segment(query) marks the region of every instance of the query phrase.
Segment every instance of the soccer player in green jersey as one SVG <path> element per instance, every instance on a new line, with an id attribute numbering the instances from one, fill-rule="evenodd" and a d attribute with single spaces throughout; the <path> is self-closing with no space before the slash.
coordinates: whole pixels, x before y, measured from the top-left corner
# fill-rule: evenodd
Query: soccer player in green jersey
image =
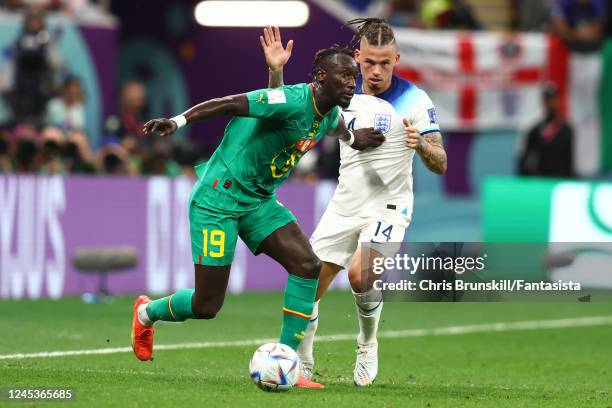
<path id="1" fill-rule="evenodd" d="M 271 89 L 266 89 L 210 100 L 197 105 L 177 117 L 151 120 L 143 126 L 145 133 L 159 132 L 163 136 L 167 136 L 186 124 L 223 115 L 234 116 L 226 128 L 221 144 L 207 163 L 196 167 L 198 180 L 191 194 L 189 212 L 193 262 L 195 266 L 195 289 L 182 289 L 172 295 L 153 301 L 143 295 L 136 299 L 133 312 L 132 345 L 137 358 L 144 361 L 152 358 L 154 321 L 183 321 L 187 319 L 212 319 L 222 307 L 237 239 L 239 235 L 254 254 L 265 253 L 281 264 L 289 274 L 284 296 L 283 322 L 279 341 L 297 350 L 312 313 L 321 265 L 292 213 L 276 200 L 275 191 L 288 177 L 293 168 L 304 154 L 314 147 L 323 136 L 329 134 L 346 141 L 357 150 L 379 146 L 384 140 L 383 134 L 371 128 L 350 132 L 339 115 L 339 106 L 348 107 L 354 93 L 358 70 L 351 50 L 334 47 L 317 52 L 313 66 L 312 82 Z M 323 386 L 302 378 L 297 385 L 315 388 Z"/>

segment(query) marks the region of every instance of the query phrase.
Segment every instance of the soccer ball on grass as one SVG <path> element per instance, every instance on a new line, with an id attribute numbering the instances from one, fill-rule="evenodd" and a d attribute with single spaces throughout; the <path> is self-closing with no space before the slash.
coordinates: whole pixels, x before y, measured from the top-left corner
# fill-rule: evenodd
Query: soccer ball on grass
<path id="1" fill-rule="evenodd" d="M 299 357 L 293 349 L 286 345 L 279 343 L 268 343 L 259 347 L 255 352 L 249 363 L 249 368 L 250 376 L 258 387 L 265 391 L 287 391 L 295 385 L 298 379 L 299 373 Z"/>

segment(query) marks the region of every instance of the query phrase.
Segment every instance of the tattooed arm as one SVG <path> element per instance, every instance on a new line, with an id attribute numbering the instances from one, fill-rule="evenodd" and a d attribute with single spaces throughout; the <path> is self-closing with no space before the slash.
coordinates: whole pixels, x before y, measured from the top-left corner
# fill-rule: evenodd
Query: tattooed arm
<path id="1" fill-rule="evenodd" d="M 404 119 L 404 123 L 407 134 L 407 146 L 416 150 L 426 167 L 433 172 L 441 175 L 445 173 L 447 169 L 447 157 L 443 142 L 442 136 L 440 132 L 432 132 L 425 135 L 421 136 L 417 128 L 413 127 L 408 121 L 407 119 Z"/>
<path id="2" fill-rule="evenodd" d="M 440 132 L 433 132 L 427 134 L 422 137 L 423 141 L 416 150 L 420 155 L 423 162 L 430 171 L 441 175 L 445 173 L 447 169 L 447 155 L 444 148 L 442 136 Z"/>

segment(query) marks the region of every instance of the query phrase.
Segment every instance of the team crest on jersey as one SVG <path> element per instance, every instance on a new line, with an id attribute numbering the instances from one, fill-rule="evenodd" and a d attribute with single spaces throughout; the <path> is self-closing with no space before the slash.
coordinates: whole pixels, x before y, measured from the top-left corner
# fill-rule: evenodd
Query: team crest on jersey
<path id="1" fill-rule="evenodd" d="M 386 133 L 390 130 L 391 126 L 391 115 L 385 114 L 376 114 L 374 120 L 374 128 L 377 130 L 381 131 L 382 133 Z"/>
<path id="2" fill-rule="evenodd" d="M 300 152 L 304 153 L 312 149 L 316 144 L 316 140 L 314 139 L 308 138 L 304 138 L 297 142 L 295 146 Z"/>
<path id="3" fill-rule="evenodd" d="M 428 108 L 428 113 L 431 125 L 437 123 L 437 117 L 436 113 L 435 108 L 430 108 L 429 110 Z"/>

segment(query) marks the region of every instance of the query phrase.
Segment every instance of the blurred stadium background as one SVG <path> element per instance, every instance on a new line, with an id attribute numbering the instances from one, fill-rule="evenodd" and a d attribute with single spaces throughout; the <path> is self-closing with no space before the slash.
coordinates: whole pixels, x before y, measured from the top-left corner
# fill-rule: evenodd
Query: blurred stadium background
<path id="1" fill-rule="evenodd" d="M 226 118 L 190 127 L 169 141 L 143 135 L 139 127 L 149 118 L 173 115 L 204 99 L 266 87 L 267 71 L 258 41 L 261 27 L 204 27 L 206 12 L 196 19 L 197 1 L 7 0 L 0 2 L 0 211 L 0 299 L 74 296 L 97 290 L 100 280 L 95 275 L 78 273 L 74 262 L 79 249 L 103 246 L 119 247 L 132 252 L 122 272 L 101 283 L 112 293 L 165 293 L 193 283 L 185 203 L 194 180 L 193 164 L 207 160 L 221 138 Z M 312 0 L 296 12 L 297 27 L 283 27 L 284 40 L 295 39 L 296 47 L 285 76 L 286 83 L 306 82 L 315 51 L 334 43 L 347 44 L 354 33 L 341 25 L 349 18 L 366 15 L 386 16 L 395 26 L 402 59 L 397 72 L 427 90 L 436 104 L 449 156 L 448 174 L 438 178 L 415 160 L 415 213 L 406 237 L 410 241 L 495 241 L 499 242 L 608 241 L 612 238 L 612 115 L 612 46 L 609 2 L 602 0 L 397 0 Z M 302 160 L 291 181 L 279 191 L 279 198 L 294 211 L 307 234 L 312 231 L 335 187 L 338 159 L 338 143 L 329 138 Z M 274 290 L 284 286 L 284 272 L 269 259 L 256 258 L 240 243 L 229 291 Z M 240 13 L 230 15 L 229 25 L 241 25 Z M 256 15 L 249 11 L 249 22 L 257 24 Z M 346 287 L 344 277 L 335 284 Z"/>

